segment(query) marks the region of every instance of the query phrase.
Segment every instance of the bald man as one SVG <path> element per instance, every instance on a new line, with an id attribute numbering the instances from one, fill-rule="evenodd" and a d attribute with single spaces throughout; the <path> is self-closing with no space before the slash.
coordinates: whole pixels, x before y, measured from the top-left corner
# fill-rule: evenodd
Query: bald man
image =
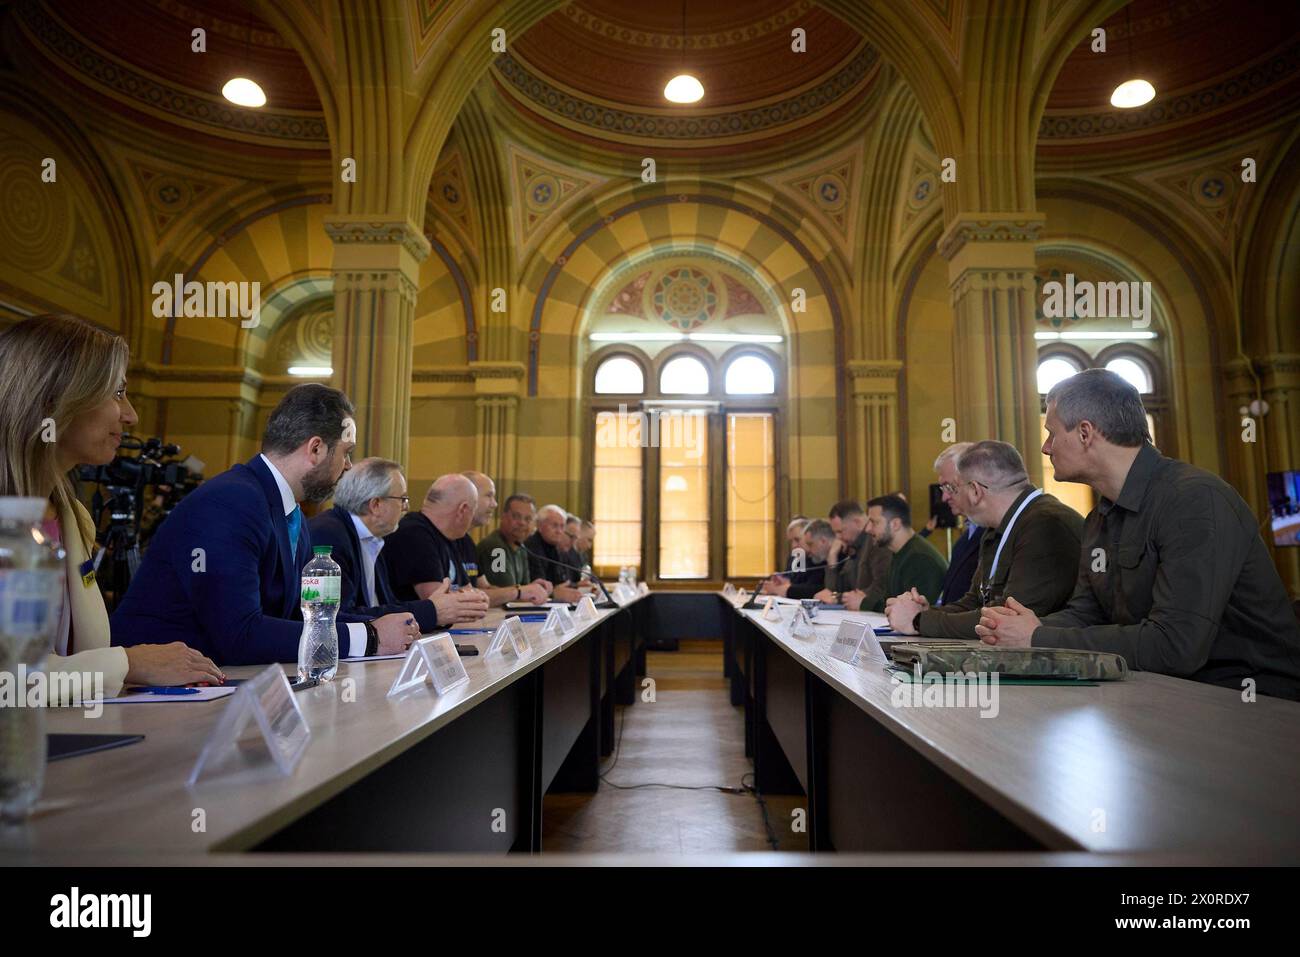
<path id="1" fill-rule="evenodd" d="M 480 618 L 488 609 L 488 595 L 472 587 L 479 574 L 474 549 L 467 535 L 479 506 L 478 491 L 473 481 L 461 474 L 448 474 L 440 477 L 431 485 L 419 510 L 405 515 L 394 532 L 385 539 L 380 558 L 385 564 L 393 591 L 400 600 L 408 601 L 427 598 L 435 594 L 445 579 L 453 586 L 481 597 Z"/>
<path id="2" fill-rule="evenodd" d="M 472 581 L 475 587 L 487 594 L 490 606 L 499 606 L 511 601 L 523 601 L 541 605 L 549 599 L 551 588 L 550 583 L 539 578 L 529 583 L 519 585 L 493 586 L 486 576 L 489 568 L 481 567 Z M 478 528 L 486 525 L 497 508 L 496 487 L 491 477 L 479 471 L 470 470 L 460 473 L 475 485 L 478 495 L 478 500 L 471 527 Z M 463 548 L 467 547 L 477 560 L 478 548 L 467 534 L 459 545 Z"/>

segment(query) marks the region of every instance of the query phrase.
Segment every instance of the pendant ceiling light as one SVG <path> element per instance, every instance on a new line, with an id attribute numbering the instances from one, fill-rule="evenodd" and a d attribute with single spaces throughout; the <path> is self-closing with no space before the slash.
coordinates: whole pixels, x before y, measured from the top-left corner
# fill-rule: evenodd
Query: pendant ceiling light
<path id="1" fill-rule="evenodd" d="M 267 98 L 263 88 L 255 81 L 245 76 L 237 76 L 228 80 L 222 87 L 222 95 L 231 103 L 238 106 L 248 108 L 260 108 L 266 104 Z M 245 65 L 250 60 L 249 53 L 251 47 L 252 21 L 250 15 L 245 52 Z"/>
<path id="2" fill-rule="evenodd" d="M 704 92 L 703 86 L 699 79 L 684 69 L 685 61 L 686 29 L 686 6 L 683 0 L 682 11 L 681 57 L 683 68 L 681 72 L 668 81 L 664 89 L 664 97 L 672 103 L 695 103 L 702 99 Z"/>
<path id="3" fill-rule="evenodd" d="M 1111 94 L 1110 102 L 1113 107 L 1124 109 L 1130 109 L 1142 106 L 1151 101 L 1155 95 L 1155 89 L 1150 82 L 1137 76 L 1133 66 L 1133 35 L 1131 23 L 1131 9 L 1126 7 L 1127 40 L 1130 78 L 1120 83 Z"/>

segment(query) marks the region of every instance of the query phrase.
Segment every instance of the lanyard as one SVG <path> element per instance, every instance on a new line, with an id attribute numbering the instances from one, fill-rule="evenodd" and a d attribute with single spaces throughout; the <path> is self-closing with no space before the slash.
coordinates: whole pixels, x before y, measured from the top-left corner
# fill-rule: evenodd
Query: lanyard
<path id="1" fill-rule="evenodd" d="M 1037 497 L 1044 493 L 1041 489 L 1036 489 L 1024 499 L 1016 510 L 1002 535 L 997 547 L 987 581 L 990 587 L 999 562 L 1001 552 L 1009 538 L 1012 529 L 1021 512 Z"/>

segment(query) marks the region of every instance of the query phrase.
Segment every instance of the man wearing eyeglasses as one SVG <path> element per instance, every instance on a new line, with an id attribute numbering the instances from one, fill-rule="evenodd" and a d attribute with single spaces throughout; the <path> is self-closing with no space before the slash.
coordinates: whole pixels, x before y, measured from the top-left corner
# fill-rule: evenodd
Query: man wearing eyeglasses
<path id="1" fill-rule="evenodd" d="M 334 488 L 334 507 L 308 520 L 313 543 L 333 546 L 331 557 L 341 566 L 340 610 L 379 616 L 406 611 L 418 624 L 420 634 L 482 617 L 483 600 L 472 592 L 451 591 L 447 581 L 427 598 L 401 602 L 394 593 L 384 563 L 378 560 L 386 536 L 393 534 L 409 506 L 406 480 L 397 462 L 372 456 L 355 463 Z"/>
<path id="2" fill-rule="evenodd" d="M 1043 616 L 1064 607 L 1072 593 L 1076 578 L 1084 524 L 1080 514 L 1030 483 L 1022 457 L 1014 447 L 1004 442 L 990 440 L 974 443 L 956 458 L 956 481 L 943 488 L 955 508 L 986 530 L 980 544 L 979 560 L 968 592 L 957 601 L 933 608 L 913 589 L 888 600 L 885 608 L 892 628 L 899 633 L 941 638 L 978 639 L 976 631 L 983 607 L 1000 604 L 1010 597 Z"/>

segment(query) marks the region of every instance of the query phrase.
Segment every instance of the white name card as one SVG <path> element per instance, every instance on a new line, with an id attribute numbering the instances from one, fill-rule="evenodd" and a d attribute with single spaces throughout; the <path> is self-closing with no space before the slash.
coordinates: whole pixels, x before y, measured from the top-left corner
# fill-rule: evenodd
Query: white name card
<path id="1" fill-rule="evenodd" d="M 563 607 L 553 607 L 548 614 L 547 618 L 540 632 L 540 637 L 547 637 L 552 636 L 563 638 L 575 629 L 576 625 L 567 609 Z"/>
<path id="2" fill-rule="evenodd" d="M 814 639 L 817 635 L 816 628 L 808 614 L 806 609 L 801 606 L 796 608 L 793 616 L 788 626 L 789 637 L 805 639 Z"/>
<path id="3" fill-rule="evenodd" d="M 495 654 L 505 655 L 510 654 L 518 658 L 525 657 L 533 652 L 523 624 L 516 615 L 504 620 L 499 626 L 484 653 L 484 657 Z"/>
<path id="4" fill-rule="evenodd" d="M 599 617 L 599 613 L 595 607 L 593 600 L 590 596 L 584 596 L 577 604 L 575 612 L 575 616 L 577 620 L 582 621 L 594 620 Z"/>
<path id="5" fill-rule="evenodd" d="M 643 596 L 649 594 L 650 589 L 645 581 L 641 581 L 637 583 L 636 589 L 639 596 Z"/>
<path id="6" fill-rule="evenodd" d="M 248 769 L 248 749 L 241 746 L 241 740 L 251 735 L 250 721 L 258 731 L 262 743 L 281 774 L 288 776 L 294 772 L 309 743 L 311 734 L 283 671 L 279 665 L 270 665 L 254 677 L 240 684 L 204 744 L 187 781 L 187 786 L 194 786 L 205 769 L 217 774 Z M 261 754 L 264 748 L 254 748 L 255 753 Z"/>
<path id="7" fill-rule="evenodd" d="M 388 698 L 415 687 L 424 686 L 431 681 L 437 694 L 441 695 L 469 681 L 469 676 L 448 632 L 422 638 L 412 643 L 397 677 L 388 693 Z"/>
<path id="8" fill-rule="evenodd" d="M 737 592 L 737 590 L 733 584 L 729 582 L 724 584 L 722 592 L 723 596 L 729 599 L 729 600 L 734 598 Z"/>
<path id="9" fill-rule="evenodd" d="M 830 650 L 830 656 L 854 665 L 867 661 L 887 663 L 887 658 L 869 622 L 850 620 L 846 619 L 840 622 L 838 629 Z"/>
<path id="10" fill-rule="evenodd" d="M 775 597 L 768 596 L 761 613 L 762 618 L 769 621 L 777 621 L 781 620 L 781 616 L 776 607 Z"/>

